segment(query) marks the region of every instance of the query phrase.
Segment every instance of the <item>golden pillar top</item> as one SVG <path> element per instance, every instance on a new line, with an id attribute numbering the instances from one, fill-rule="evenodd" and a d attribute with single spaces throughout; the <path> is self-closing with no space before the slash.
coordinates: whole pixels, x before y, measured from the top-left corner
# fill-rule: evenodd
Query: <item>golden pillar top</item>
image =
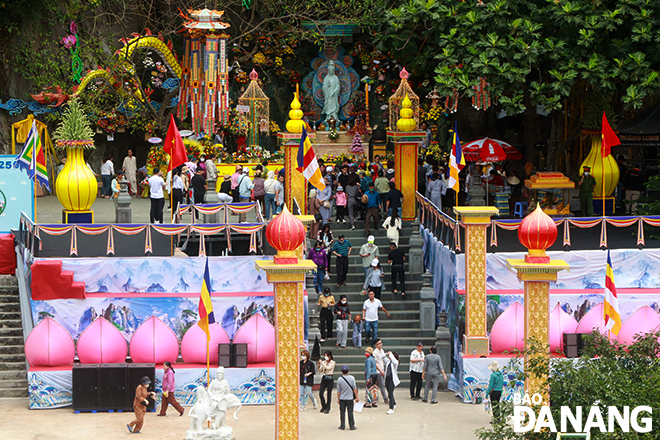
<path id="1" fill-rule="evenodd" d="M 561 271 L 570 269 L 570 265 L 563 260 L 551 260 L 547 263 L 528 263 L 523 259 L 507 259 L 507 266 L 511 269 L 516 271 L 518 275 L 518 279 L 522 281 L 541 281 L 552 282 L 557 280 L 557 273 Z"/>
<path id="2" fill-rule="evenodd" d="M 499 211 L 496 207 L 486 206 L 460 206 L 452 208 L 455 214 L 460 215 L 460 220 L 464 225 L 473 224 L 490 224 L 491 216 L 495 215 L 499 215 Z"/>

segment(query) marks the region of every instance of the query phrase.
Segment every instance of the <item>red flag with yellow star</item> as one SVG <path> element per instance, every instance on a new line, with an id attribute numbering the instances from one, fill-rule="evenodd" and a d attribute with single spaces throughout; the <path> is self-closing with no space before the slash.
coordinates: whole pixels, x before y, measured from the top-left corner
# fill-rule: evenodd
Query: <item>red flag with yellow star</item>
<path id="1" fill-rule="evenodd" d="M 601 154 L 603 158 L 608 157 L 611 152 L 611 148 L 621 144 L 620 140 L 618 138 L 608 122 L 604 110 L 602 121 L 602 147 Z"/>
<path id="2" fill-rule="evenodd" d="M 168 168 L 169 172 L 178 166 L 182 165 L 186 162 L 187 158 L 186 150 L 181 137 L 175 123 L 174 117 L 172 114 L 163 150 L 166 153 L 170 156 L 170 160 Z"/>

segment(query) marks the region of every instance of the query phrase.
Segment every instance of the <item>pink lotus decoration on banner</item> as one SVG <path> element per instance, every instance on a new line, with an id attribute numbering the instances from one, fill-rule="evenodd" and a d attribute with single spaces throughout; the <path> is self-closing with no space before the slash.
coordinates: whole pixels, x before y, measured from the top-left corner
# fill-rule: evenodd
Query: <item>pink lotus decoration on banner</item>
<path id="1" fill-rule="evenodd" d="M 524 308 L 520 303 L 515 302 L 500 315 L 494 323 L 490 335 L 492 353 L 501 353 L 504 351 L 510 351 L 514 349 L 522 350 L 524 347 Z"/>
<path id="2" fill-rule="evenodd" d="M 206 345 L 207 337 L 204 331 L 199 327 L 198 322 L 188 329 L 183 338 L 181 344 L 181 354 L 185 363 L 191 363 L 206 364 Z M 230 342 L 228 335 L 222 327 L 216 323 L 209 325 L 209 330 L 211 337 L 209 344 L 209 361 L 211 365 L 218 365 L 218 344 Z"/>
<path id="3" fill-rule="evenodd" d="M 562 351 L 564 347 L 563 340 L 563 333 L 575 333 L 578 326 L 578 323 L 573 316 L 570 315 L 563 311 L 558 302 L 556 306 L 550 314 L 549 319 L 549 343 L 551 352 Z"/>
<path id="4" fill-rule="evenodd" d="M 576 333 L 590 333 L 596 328 L 601 334 L 606 335 L 608 334 L 608 330 L 604 326 L 603 303 L 601 303 L 595 306 L 594 306 L 583 316 L 578 325 L 576 329 Z"/>
<path id="5" fill-rule="evenodd" d="M 655 331 L 660 325 L 660 316 L 655 310 L 648 306 L 643 306 L 633 313 L 625 322 L 619 332 L 618 337 L 618 342 L 627 345 L 634 343 L 634 336 L 641 333 L 645 334 Z"/>
<path id="6" fill-rule="evenodd" d="M 78 340 L 77 347 L 78 356 L 81 363 L 87 364 L 94 363 L 124 363 L 126 359 L 127 349 L 126 341 L 120 331 L 110 322 L 103 317 L 99 317 L 83 331 Z"/>
<path id="7" fill-rule="evenodd" d="M 248 363 L 254 363 L 273 362 L 275 359 L 275 327 L 262 316 L 258 314 L 254 314 L 247 322 L 240 327 L 234 338 L 234 343 L 246 343 L 248 346 Z"/>
<path id="8" fill-rule="evenodd" d="M 68 332 L 61 325 L 51 318 L 44 318 L 29 334 L 25 343 L 25 353 L 28 363 L 32 366 L 44 366 L 48 367 L 70 365 L 74 362 L 75 349 L 73 340 Z"/>
<path id="9" fill-rule="evenodd" d="M 132 337 L 129 345 L 132 361 L 138 363 L 162 363 L 166 361 L 175 362 L 178 357 L 179 349 L 179 343 L 176 335 L 162 320 L 152 315 L 148 320 L 143 323 L 135 332 Z"/>

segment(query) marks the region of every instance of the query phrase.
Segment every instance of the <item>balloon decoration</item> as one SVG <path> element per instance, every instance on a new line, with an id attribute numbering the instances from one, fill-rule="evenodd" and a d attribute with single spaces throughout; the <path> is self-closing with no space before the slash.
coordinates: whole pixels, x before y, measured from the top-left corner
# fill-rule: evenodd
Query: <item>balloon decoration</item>
<path id="1" fill-rule="evenodd" d="M 500 353 L 504 351 L 510 351 L 515 349 L 520 350 L 524 349 L 524 339 L 525 335 L 524 328 L 524 308 L 520 303 L 516 302 L 504 311 L 496 320 L 493 325 L 490 336 L 492 353 Z"/>
<path id="2" fill-rule="evenodd" d="M 617 163 L 615 159 L 611 154 L 604 158 L 601 153 L 602 145 L 602 140 L 600 136 L 592 136 L 591 141 L 592 147 L 588 155 L 583 162 L 579 170 L 581 175 L 584 166 L 589 166 L 591 169 L 591 175 L 595 178 L 596 182 L 593 193 L 594 198 L 605 197 L 609 197 L 614 191 L 619 181 L 620 175 L 620 171 Z M 603 181 L 605 186 L 603 195 Z"/>
<path id="3" fill-rule="evenodd" d="M 129 345 L 131 358 L 133 362 L 140 363 L 162 363 L 166 361 L 175 362 L 178 357 L 179 351 L 179 343 L 176 335 L 162 320 L 152 315 L 148 320 L 143 323 L 135 332 L 132 337 Z"/>
<path id="4" fill-rule="evenodd" d="M 191 363 L 206 364 L 206 349 L 207 337 L 205 332 L 199 327 L 198 322 L 188 329 L 181 342 L 181 355 L 185 363 Z M 230 342 L 228 335 L 222 327 L 216 323 L 209 325 L 209 330 L 211 337 L 209 344 L 209 363 L 218 366 L 218 344 Z"/>
<path id="5" fill-rule="evenodd" d="M 78 340 L 77 347 L 78 356 L 81 363 L 85 364 L 96 363 L 124 363 L 126 359 L 127 349 L 126 341 L 120 331 L 109 321 L 103 317 L 99 317 L 83 331 Z"/>
<path id="6" fill-rule="evenodd" d="M 275 359 L 275 327 L 262 316 L 258 314 L 254 314 L 246 323 L 242 325 L 236 334 L 233 341 L 235 343 L 246 343 L 248 346 L 248 363 L 254 363 L 273 362 Z"/>
<path id="7" fill-rule="evenodd" d="M 73 340 L 67 330 L 54 320 L 46 316 L 37 326 L 32 329 L 25 342 L 25 353 L 28 363 L 32 366 L 42 366 L 49 367 L 69 365 L 73 364 L 75 353 L 75 349 Z"/>

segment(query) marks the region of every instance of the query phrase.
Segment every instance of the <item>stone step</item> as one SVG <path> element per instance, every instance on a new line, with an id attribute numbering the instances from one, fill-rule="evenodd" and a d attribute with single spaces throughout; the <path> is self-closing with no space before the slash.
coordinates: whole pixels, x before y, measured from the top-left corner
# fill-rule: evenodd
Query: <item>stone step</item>
<path id="1" fill-rule="evenodd" d="M 26 386 L 18 388 L 4 388 L 0 387 L 0 398 L 6 398 L 27 397 L 28 395 L 27 383 Z"/>
<path id="2" fill-rule="evenodd" d="M 0 275 L 0 288 L 5 287 L 18 287 L 18 283 L 17 279 L 15 275 Z"/>
<path id="3" fill-rule="evenodd" d="M 28 384 L 27 377 L 26 377 L 18 379 L 14 379 L 0 380 L 0 389 L 5 388 L 18 388 L 27 387 Z"/>
<path id="4" fill-rule="evenodd" d="M 0 364 L 0 371 L 25 371 L 26 369 L 26 364 L 24 356 L 21 360 L 15 361 L 1 361 Z"/>
<path id="5" fill-rule="evenodd" d="M 13 380 L 27 380 L 27 373 L 24 368 L 23 370 L 6 370 L 0 371 L 0 381 Z"/>
<path id="6" fill-rule="evenodd" d="M 10 296 L 16 298 L 18 298 L 19 294 L 18 286 L 14 286 L 0 286 L 0 296 Z"/>
<path id="7" fill-rule="evenodd" d="M 16 346 L 24 344 L 24 339 L 22 335 L 17 335 L 19 336 L 6 336 L 0 337 L 0 346 Z"/>
<path id="8" fill-rule="evenodd" d="M 19 362 L 25 362 L 25 355 L 22 351 L 19 353 L 12 353 L 8 354 L 2 353 L 0 355 L 0 369 L 3 368 L 1 364 Z"/>
<path id="9" fill-rule="evenodd" d="M 0 313 L 2 313 L 15 312 L 20 314 L 21 309 L 20 307 L 20 303 L 18 302 L 3 302 L 5 303 L 0 303 Z"/>
<path id="10" fill-rule="evenodd" d="M 22 329 L 22 323 L 20 317 L 20 313 L 18 319 L 1 319 L 0 322 L 0 329 L 6 328 L 11 329 Z"/>
<path id="11" fill-rule="evenodd" d="M 0 328 L 0 338 L 17 337 L 21 337 L 22 340 L 23 338 L 23 332 L 21 327 L 11 328 L 8 327 L 4 328 Z"/>
<path id="12" fill-rule="evenodd" d="M 19 320 L 20 323 L 21 315 L 20 310 L 18 311 L 9 311 L 0 310 L 0 323 L 1 321 L 10 320 Z"/>
<path id="13" fill-rule="evenodd" d="M 0 355 L 4 355 L 23 354 L 24 352 L 24 346 L 22 345 L 0 345 Z"/>
<path id="14" fill-rule="evenodd" d="M 17 292 L 15 295 L 6 293 L 4 294 L 0 294 L 0 306 L 7 303 L 19 303 L 19 297 Z"/>

